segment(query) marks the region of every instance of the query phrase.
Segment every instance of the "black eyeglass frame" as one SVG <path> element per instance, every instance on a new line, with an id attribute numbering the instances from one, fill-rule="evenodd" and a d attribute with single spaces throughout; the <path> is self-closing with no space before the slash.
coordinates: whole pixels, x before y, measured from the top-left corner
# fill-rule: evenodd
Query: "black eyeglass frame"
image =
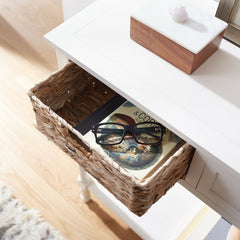
<path id="1" fill-rule="evenodd" d="M 162 125 L 160 123 L 154 122 L 142 122 L 131 125 L 127 125 L 119 123 L 113 122 L 105 122 L 107 123 L 102 123 L 96 124 L 92 126 L 92 132 L 94 133 L 95 137 L 96 143 L 100 145 L 108 146 L 121 144 L 127 134 L 131 134 L 136 142 L 139 144 L 146 145 L 157 146 L 161 144 L 163 134 L 166 132 L 166 128 Z M 141 125 L 144 124 L 153 124 L 158 125 L 161 130 L 161 135 L 159 138 L 158 142 L 154 143 L 145 143 L 138 141 L 134 133 L 137 125 Z M 124 131 L 122 135 L 122 137 L 120 141 L 116 143 L 111 144 L 111 143 L 101 143 L 97 136 L 97 131 L 98 127 L 108 124 L 111 125 L 109 124 L 115 125 L 122 126 Z M 110 129 L 108 130 L 110 131 L 114 130 L 112 129 Z M 114 129 L 115 130 L 115 131 L 118 129 Z"/>

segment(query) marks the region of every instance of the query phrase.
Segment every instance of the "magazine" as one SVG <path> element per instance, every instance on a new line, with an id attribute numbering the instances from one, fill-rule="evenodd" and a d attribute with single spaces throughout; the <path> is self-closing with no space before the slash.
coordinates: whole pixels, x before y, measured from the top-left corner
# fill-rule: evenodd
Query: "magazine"
<path id="1" fill-rule="evenodd" d="M 161 144 L 157 146 L 153 146 L 141 144 L 138 144 L 133 137 L 129 137 L 124 139 L 120 144 L 107 146 L 100 145 L 96 143 L 94 134 L 90 130 L 84 137 L 85 139 L 100 150 L 104 154 L 106 154 L 115 161 L 123 168 L 138 179 L 142 180 L 148 177 L 167 160 L 169 156 L 179 148 L 184 142 L 182 139 L 167 129 L 163 135 L 162 139 Z M 147 114 L 128 101 L 126 101 L 122 104 L 104 119 L 100 122 L 120 122 L 127 125 L 143 122 L 157 122 Z"/>

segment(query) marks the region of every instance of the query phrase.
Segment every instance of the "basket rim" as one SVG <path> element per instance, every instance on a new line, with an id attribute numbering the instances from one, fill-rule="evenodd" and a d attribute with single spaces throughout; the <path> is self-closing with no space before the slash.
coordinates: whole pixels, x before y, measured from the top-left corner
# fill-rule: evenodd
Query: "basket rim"
<path id="1" fill-rule="evenodd" d="M 63 71 L 73 65 L 77 65 L 76 64 L 69 60 L 68 61 L 63 67 L 62 67 L 58 69 L 57 69 L 54 71 L 41 81 L 37 83 L 27 91 L 27 93 L 29 97 L 34 96 L 34 93 L 37 88 L 39 88 L 39 86 L 45 82 L 46 82 L 50 79 L 55 75 L 59 74 L 59 72 Z"/>

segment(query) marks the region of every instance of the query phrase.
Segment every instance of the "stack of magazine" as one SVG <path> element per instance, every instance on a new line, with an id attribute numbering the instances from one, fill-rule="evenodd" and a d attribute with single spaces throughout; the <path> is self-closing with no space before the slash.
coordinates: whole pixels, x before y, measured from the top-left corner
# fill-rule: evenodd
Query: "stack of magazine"
<path id="1" fill-rule="evenodd" d="M 138 179 L 143 180 L 151 175 L 179 148 L 183 145 L 184 141 L 175 134 L 168 130 L 167 129 L 163 135 L 162 140 L 160 145 L 154 146 L 139 144 L 131 137 L 125 138 L 120 144 L 107 146 L 99 145 L 96 143 L 94 134 L 92 133 L 91 128 L 94 124 L 102 122 L 120 122 L 127 125 L 135 123 L 156 121 L 153 118 L 137 107 L 119 95 L 117 95 L 110 100 L 75 127 L 84 137 L 93 146 L 98 147 L 102 153 L 107 155 L 119 164 L 123 168 Z"/>

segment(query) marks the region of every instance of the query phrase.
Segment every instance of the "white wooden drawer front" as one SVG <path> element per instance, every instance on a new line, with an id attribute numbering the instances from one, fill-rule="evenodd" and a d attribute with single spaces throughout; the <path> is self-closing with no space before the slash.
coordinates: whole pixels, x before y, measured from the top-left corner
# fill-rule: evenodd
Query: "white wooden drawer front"
<path id="1" fill-rule="evenodd" d="M 219 206 L 223 211 L 228 213 L 227 218 L 231 217 L 231 221 L 236 223 L 240 224 L 240 176 L 236 172 L 220 162 L 216 163 L 215 161 L 209 161 L 207 163 L 197 187 L 197 190 L 207 197 L 209 199 Z"/>

